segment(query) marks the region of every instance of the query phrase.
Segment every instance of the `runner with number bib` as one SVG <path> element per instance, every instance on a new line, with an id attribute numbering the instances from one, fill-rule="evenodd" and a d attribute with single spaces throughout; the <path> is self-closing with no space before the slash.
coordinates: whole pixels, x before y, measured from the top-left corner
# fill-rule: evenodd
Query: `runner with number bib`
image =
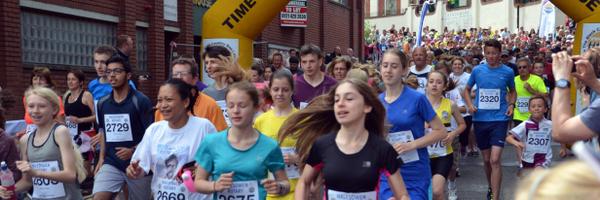
<path id="1" fill-rule="evenodd" d="M 389 49 L 383 56 L 381 67 L 381 72 L 386 91 L 378 97 L 386 109 L 387 113 L 387 121 L 391 126 L 387 138 L 394 148 L 399 154 L 398 162 L 406 163 L 401 166 L 401 174 L 411 199 L 416 200 L 424 200 L 429 199 L 429 190 L 431 182 L 431 174 L 429 156 L 427 150 L 427 146 L 431 145 L 447 136 L 446 130 L 425 95 L 405 86 L 402 79 L 409 69 L 407 56 L 397 49 Z M 385 200 L 393 196 L 386 176 L 382 174 L 380 181 L 380 198 Z M 432 129 L 429 134 L 425 134 L 425 123 L 426 121 Z"/>
<path id="2" fill-rule="evenodd" d="M 432 177 L 432 181 L 433 199 L 437 200 L 444 199 L 445 193 L 445 184 L 454 163 L 454 155 L 455 153 L 452 145 L 465 128 L 465 122 L 455 103 L 449 99 L 444 97 L 443 94 L 448 88 L 448 82 L 449 80 L 445 74 L 438 71 L 434 71 L 429 73 L 426 89 L 427 98 L 435 110 L 436 113 L 446 128 L 447 132 L 447 136 L 443 139 L 427 147 L 430 158 L 430 162 Z M 453 119 L 456 121 L 457 127 L 452 127 L 451 123 Z"/>
<path id="3" fill-rule="evenodd" d="M 309 106 L 290 117 L 280 132 L 285 136 L 298 138 L 297 148 L 299 156 L 306 163 L 304 167 L 295 192 L 295 199 L 309 199 L 309 196 L 313 195 L 312 199 L 339 200 L 362 199 L 388 199 L 379 197 L 379 174 L 383 173 L 389 179 L 393 197 L 399 200 L 408 199 L 408 195 L 399 171 L 399 167 L 402 163 L 397 160 L 397 154 L 391 145 L 385 141 L 384 134 L 385 109 L 378 100 L 374 91 L 366 82 L 356 79 L 347 79 L 342 81 L 326 94 L 315 98 Z M 323 197 L 317 196 L 320 192 L 311 192 L 311 185 L 317 178 L 321 174 L 324 180 Z"/>
<path id="4" fill-rule="evenodd" d="M 320 70 L 323 63 L 323 55 L 321 49 L 317 46 L 313 44 L 306 44 L 301 47 L 300 52 L 301 67 L 304 73 L 302 75 L 296 76 L 294 85 L 295 87 L 293 98 L 294 106 L 300 109 L 306 107 L 311 100 L 317 96 L 327 93 L 336 83 L 335 79 L 326 75 Z"/>
<path id="5" fill-rule="evenodd" d="M 96 170 L 93 190 L 94 198 L 96 200 L 112 199 L 115 194 L 119 192 L 125 182 L 129 193 L 129 199 L 150 199 L 150 185 L 151 177 L 149 176 L 136 180 L 131 179 L 126 176 L 125 170 L 129 164 L 132 155 L 136 147 L 141 140 L 147 127 L 153 122 L 152 106 L 150 100 L 145 95 L 128 85 L 128 81 L 131 76 L 131 67 L 126 63 L 124 59 L 118 56 L 114 56 L 106 61 L 107 68 L 105 72 L 108 76 L 108 80 L 113 88 L 111 94 L 100 99 L 97 106 L 98 125 L 99 133 L 103 139 L 100 143 L 101 149 Z"/>
<path id="6" fill-rule="evenodd" d="M 132 162 L 127 169 L 127 174 L 129 178 L 136 179 L 141 178 L 148 174 L 152 171 L 153 175 L 151 187 L 154 199 L 160 200 L 163 199 L 192 200 L 208 199 L 210 196 L 190 191 L 185 187 L 183 183 L 178 181 L 177 172 L 186 164 L 194 161 L 193 157 L 205 135 L 218 132 L 213 124 L 206 119 L 193 116 L 188 114 L 194 104 L 191 91 L 194 86 L 178 79 L 171 79 L 160 87 L 157 102 L 157 108 L 165 119 L 154 123 L 147 128 L 144 137 L 137 147 L 135 152 L 132 157 Z"/>
<path id="7" fill-rule="evenodd" d="M 268 194 L 284 195 L 288 193 L 290 188 L 281 151 L 276 141 L 264 135 L 252 127 L 254 117 L 259 109 L 259 98 L 257 89 L 249 82 L 243 81 L 232 84 L 226 94 L 227 110 L 233 127 L 219 133 L 207 135 L 201 144 L 195 156 L 198 166 L 195 179 L 195 187 L 198 192 L 209 194 L 213 193 L 213 199 L 242 199 L 265 200 Z M 273 173 L 275 180 L 267 177 L 268 172 Z"/>
<path id="8" fill-rule="evenodd" d="M 269 137 L 279 142 L 284 158 L 286 173 L 289 179 L 290 185 L 290 193 L 284 196 L 268 194 L 267 199 L 294 200 L 294 190 L 300 174 L 299 165 L 300 163 L 295 149 L 296 141 L 295 137 L 290 137 L 280 138 L 278 133 L 285 120 L 298 110 L 292 106 L 292 96 L 294 88 L 292 75 L 284 71 L 276 71 L 269 82 L 269 93 L 273 100 L 273 105 L 272 109 L 258 116 L 255 121 L 254 126 L 257 130 Z"/>
<path id="9" fill-rule="evenodd" d="M 543 96 L 547 95 L 547 91 L 546 86 L 542 78 L 534 74 L 530 74 L 531 68 L 531 61 L 527 58 L 522 58 L 517 61 L 517 67 L 520 75 L 514 77 L 515 86 L 517 97 L 515 104 L 513 120 L 514 122 L 514 126 L 518 125 L 529 118 L 531 114 L 528 109 L 529 107 L 528 103 L 530 98 L 535 95 Z"/>
<path id="10" fill-rule="evenodd" d="M 513 113 L 514 105 L 516 96 L 514 78 L 514 74 L 512 69 L 500 63 L 500 54 L 502 46 L 499 41 L 491 39 L 484 42 L 484 53 L 486 57 L 487 63 L 479 65 L 473 69 L 471 76 L 463 93 L 470 112 L 473 114 L 473 120 L 475 135 L 477 139 L 477 145 L 482 152 L 484 164 L 484 168 L 489 185 L 487 199 L 500 199 L 500 194 L 502 175 L 500 161 L 504 145 L 508 127 L 508 123 Z M 472 102 L 471 95 L 471 89 L 475 85 L 477 85 L 475 102 Z"/>
<path id="11" fill-rule="evenodd" d="M 33 187 L 32 199 L 80 200 L 82 197 L 78 181 L 77 162 L 72 140 L 70 136 L 68 128 L 55 122 L 54 119 L 59 112 L 61 102 L 55 92 L 48 88 L 44 87 L 36 87 L 28 90 L 25 94 L 26 104 L 33 123 L 38 128 L 27 136 L 20 139 L 20 143 L 21 161 L 17 161 L 17 168 L 23 173 L 23 177 L 15 184 L 15 192 L 21 192 L 26 191 Z M 1 196 L 5 196 L 6 191 L 4 187 L 0 187 Z"/>
<path id="12" fill-rule="evenodd" d="M 516 147 L 521 156 L 521 168 L 520 177 L 526 177 L 532 169 L 539 167 L 546 168 L 550 166 L 552 155 L 552 150 L 551 146 L 552 142 L 552 121 L 548 120 L 544 116 L 548 109 L 546 99 L 541 96 L 534 96 L 529 99 L 528 106 L 532 117 L 510 130 L 510 134 L 506 137 L 508 142 Z"/>

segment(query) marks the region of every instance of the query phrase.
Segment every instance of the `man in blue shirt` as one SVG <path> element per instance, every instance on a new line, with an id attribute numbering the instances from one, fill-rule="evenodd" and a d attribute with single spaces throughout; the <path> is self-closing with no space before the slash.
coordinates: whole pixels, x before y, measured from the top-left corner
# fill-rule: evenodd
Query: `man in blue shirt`
<path id="1" fill-rule="evenodd" d="M 153 118 L 152 105 L 150 99 L 140 92 L 131 88 L 127 83 L 131 75 L 131 68 L 128 64 L 122 57 L 115 55 L 106 61 L 107 68 L 104 72 L 108 77 L 108 81 L 112 87 L 112 93 L 100 99 L 97 105 L 97 109 L 99 135 L 103 138 L 100 142 L 101 149 L 95 174 L 95 178 L 93 190 L 95 200 L 104 200 L 112 199 L 115 194 L 119 192 L 125 182 L 129 190 L 129 199 L 150 199 L 150 186 L 151 176 L 136 180 L 130 179 L 126 176 L 125 170 L 129 163 L 135 148 L 142 139 L 146 129 L 154 120 Z"/>
<path id="2" fill-rule="evenodd" d="M 475 67 L 464 91 L 465 100 L 466 104 L 473 115 L 473 121 L 477 144 L 483 155 L 484 167 L 489 186 L 487 199 L 500 199 L 500 190 L 502 175 L 500 161 L 510 120 L 512 115 L 516 99 L 516 94 L 513 70 L 500 62 L 501 48 L 501 43 L 494 39 L 485 41 L 484 46 L 484 52 L 487 63 Z M 475 103 L 471 99 L 471 89 L 477 85 Z"/>

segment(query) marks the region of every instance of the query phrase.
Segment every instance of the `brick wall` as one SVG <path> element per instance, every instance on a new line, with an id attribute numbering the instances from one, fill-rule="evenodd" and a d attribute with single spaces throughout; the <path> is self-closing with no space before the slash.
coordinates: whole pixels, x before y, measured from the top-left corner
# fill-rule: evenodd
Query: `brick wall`
<path id="1" fill-rule="evenodd" d="M 153 80 L 139 82 L 138 86 L 142 92 L 152 99 L 156 98 L 157 89 L 164 80 L 165 68 L 165 21 L 163 17 L 163 0 L 96 0 L 92 1 L 86 0 L 37 0 L 40 2 L 115 16 L 119 17 L 119 24 L 114 24 L 117 28 L 117 35 L 126 34 L 132 37 L 135 42 L 136 32 L 136 21 L 146 22 L 150 25 L 147 29 L 148 39 L 148 73 Z M 15 98 L 16 102 L 15 106 L 7 109 L 7 119 L 19 119 L 23 117 L 23 106 L 21 102 L 22 95 L 29 85 L 33 65 L 23 66 L 21 56 L 21 43 L 20 22 L 21 8 L 18 0 L 1 0 L 0 5 L 0 67 L 0 84 L 4 89 L 8 89 Z M 178 27 L 181 31 L 175 40 L 181 43 L 193 43 L 192 22 L 192 1 L 179 0 L 178 11 L 178 22 L 169 22 L 169 26 Z M 51 67 L 52 78 L 57 84 L 56 91 L 61 95 L 66 89 L 66 75 L 70 67 L 42 65 Z M 96 76 L 92 65 L 83 69 L 86 74 L 86 83 Z M 137 63 L 135 47 L 130 56 L 130 63 Z M 189 55 L 193 54 L 193 49 L 189 49 L 184 53 Z M 28 11 L 37 12 L 35 9 L 27 8 Z M 43 13 L 51 14 L 53 13 L 44 11 Z"/>

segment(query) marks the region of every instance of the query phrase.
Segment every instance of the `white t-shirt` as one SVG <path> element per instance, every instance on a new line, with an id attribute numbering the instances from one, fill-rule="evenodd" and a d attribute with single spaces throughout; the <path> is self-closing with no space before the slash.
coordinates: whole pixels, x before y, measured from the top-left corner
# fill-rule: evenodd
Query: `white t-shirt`
<path id="1" fill-rule="evenodd" d="M 425 90 L 427 82 L 428 75 L 433 69 L 434 68 L 430 65 L 426 65 L 422 70 L 418 71 L 414 65 L 410 67 L 410 71 L 409 75 L 413 75 L 417 76 L 417 78 L 419 86 L 417 89 L 417 91 L 423 94 L 425 94 Z"/>
<path id="2" fill-rule="evenodd" d="M 460 92 L 463 92 L 465 88 L 470 77 L 470 74 L 465 72 L 458 76 L 457 76 L 453 73 L 450 74 L 449 78 L 456 83 L 456 87 L 459 88 Z"/>
<path id="3" fill-rule="evenodd" d="M 185 196 L 185 199 L 210 199 L 211 196 L 199 193 L 190 193 L 183 184 L 178 182 L 175 177 L 180 168 L 187 163 L 194 161 L 195 154 L 201 142 L 206 134 L 218 132 L 215 127 L 208 119 L 191 116 L 185 126 L 179 129 L 173 129 L 168 126 L 168 122 L 164 120 L 154 123 L 148 127 L 142 140 L 138 145 L 131 161 L 140 160 L 139 166 L 148 174 L 150 170 L 154 173 L 151 186 L 152 191 L 155 198 L 160 199 L 165 195 L 167 199 L 172 196 L 178 199 Z"/>
<path id="4" fill-rule="evenodd" d="M 445 97 L 449 99 L 454 103 L 455 103 L 458 108 L 462 107 L 466 107 L 466 105 L 461 95 L 460 89 L 457 87 L 456 87 L 452 90 L 448 91 L 445 93 Z M 453 117 L 452 118 L 452 127 L 457 127 L 457 125 Z M 469 113 L 467 112 L 465 113 L 461 113 L 462 117 L 469 116 Z"/>
<path id="5" fill-rule="evenodd" d="M 525 149 L 522 156 L 522 161 L 529 163 L 533 163 L 544 167 L 548 167 L 551 161 L 552 157 L 552 150 L 551 146 L 552 142 L 552 121 L 544 118 L 539 124 L 537 124 L 529 119 L 523 122 L 510 130 L 510 133 L 520 140 L 525 145 Z M 534 158 L 535 154 L 545 154 L 545 159 L 539 163 Z"/>

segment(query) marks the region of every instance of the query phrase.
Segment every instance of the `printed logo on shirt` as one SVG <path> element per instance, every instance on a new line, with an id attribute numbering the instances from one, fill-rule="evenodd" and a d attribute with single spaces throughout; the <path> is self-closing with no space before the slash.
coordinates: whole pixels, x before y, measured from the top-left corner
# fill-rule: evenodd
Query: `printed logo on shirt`
<path id="1" fill-rule="evenodd" d="M 363 161 L 362 167 L 367 168 L 371 167 L 371 162 L 369 161 Z"/>

